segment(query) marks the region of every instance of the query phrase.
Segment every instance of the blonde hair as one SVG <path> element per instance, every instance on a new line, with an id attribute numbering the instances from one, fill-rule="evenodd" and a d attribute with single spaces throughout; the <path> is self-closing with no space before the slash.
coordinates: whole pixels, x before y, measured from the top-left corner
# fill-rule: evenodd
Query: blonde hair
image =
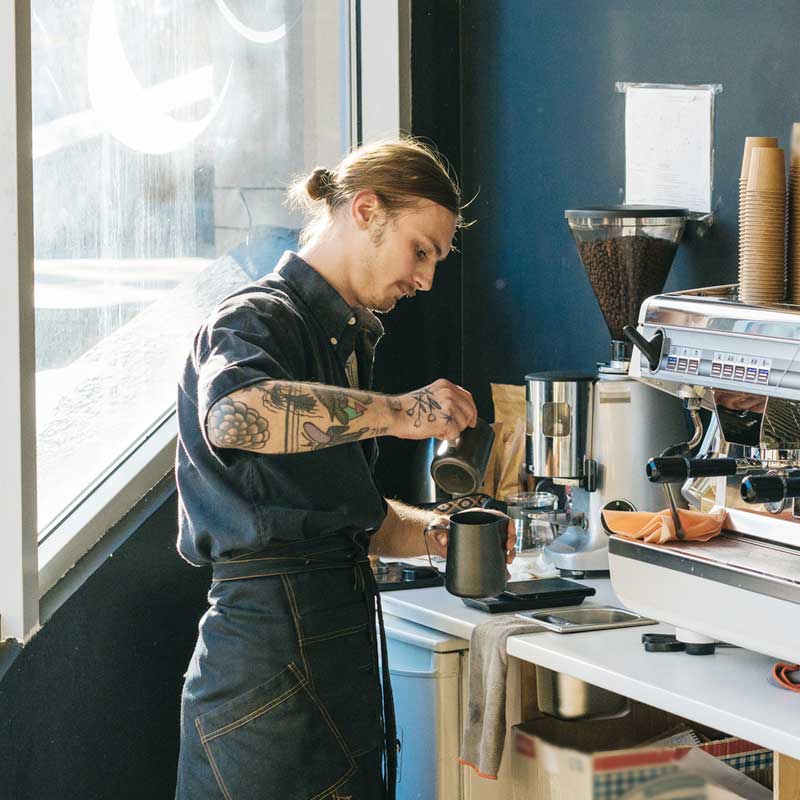
<path id="1" fill-rule="evenodd" d="M 459 185 L 441 155 L 433 148 L 411 137 L 373 142 L 353 150 L 332 170 L 320 167 L 294 182 L 289 191 L 288 202 L 294 208 L 303 210 L 310 219 L 300 234 L 300 243 L 305 244 L 344 205 L 360 191 L 367 190 L 374 192 L 389 217 L 403 209 L 411 207 L 420 199 L 437 203 L 457 216 L 457 227 L 463 227 L 461 197 Z"/>

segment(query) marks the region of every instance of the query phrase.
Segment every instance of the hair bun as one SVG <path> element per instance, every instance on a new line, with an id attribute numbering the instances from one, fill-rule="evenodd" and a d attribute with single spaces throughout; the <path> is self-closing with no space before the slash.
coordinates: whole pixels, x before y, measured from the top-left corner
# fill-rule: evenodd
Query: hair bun
<path id="1" fill-rule="evenodd" d="M 326 200 L 335 192 L 335 177 L 332 171 L 325 168 L 316 168 L 308 178 L 306 184 L 306 189 L 312 200 Z"/>

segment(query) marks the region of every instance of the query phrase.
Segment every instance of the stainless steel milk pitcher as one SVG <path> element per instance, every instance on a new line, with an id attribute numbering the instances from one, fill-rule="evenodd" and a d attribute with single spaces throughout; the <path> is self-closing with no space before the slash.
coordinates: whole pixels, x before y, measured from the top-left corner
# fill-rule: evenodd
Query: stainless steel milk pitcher
<path id="1" fill-rule="evenodd" d="M 439 445 L 430 466 L 431 475 L 436 484 L 445 492 L 453 496 L 461 496 L 478 492 L 483 482 L 495 437 L 494 431 L 488 422 L 479 417 L 474 428 L 467 427 L 453 440 L 443 440 Z"/>

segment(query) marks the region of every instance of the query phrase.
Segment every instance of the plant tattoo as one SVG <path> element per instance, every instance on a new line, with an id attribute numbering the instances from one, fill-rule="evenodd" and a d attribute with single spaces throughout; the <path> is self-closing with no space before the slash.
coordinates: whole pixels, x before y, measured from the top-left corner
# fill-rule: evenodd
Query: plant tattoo
<path id="1" fill-rule="evenodd" d="M 415 401 L 411 408 L 405 412 L 411 417 L 416 417 L 414 421 L 414 427 L 420 427 L 422 424 L 422 416 L 427 416 L 427 422 L 434 422 L 437 418 L 435 411 L 441 411 L 441 405 L 435 400 L 432 390 L 425 388 L 411 394 Z M 448 422 L 452 421 L 452 417 L 444 417 Z"/>
<path id="2" fill-rule="evenodd" d="M 316 401 L 313 396 L 296 391 L 290 386 L 277 382 L 268 389 L 258 387 L 262 395 L 262 401 L 265 407 L 275 410 L 283 410 L 302 415 L 312 415 L 316 410 Z"/>

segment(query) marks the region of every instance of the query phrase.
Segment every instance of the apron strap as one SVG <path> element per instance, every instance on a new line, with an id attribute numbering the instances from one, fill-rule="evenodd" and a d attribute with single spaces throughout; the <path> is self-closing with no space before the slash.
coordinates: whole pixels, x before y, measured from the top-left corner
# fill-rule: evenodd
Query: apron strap
<path id="1" fill-rule="evenodd" d="M 366 572 L 368 573 L 367 584 L 370 595 L 373 597 L 378 619 L 380 655 L 382 711 L 384 734 L 385 778 L 387 800 L 395 800 L 396 794 L 397 764 L 397 749 L 396 720 L 389 668 L 385 628 L 380 595 L 373 571 L 367 562 Z"/>

